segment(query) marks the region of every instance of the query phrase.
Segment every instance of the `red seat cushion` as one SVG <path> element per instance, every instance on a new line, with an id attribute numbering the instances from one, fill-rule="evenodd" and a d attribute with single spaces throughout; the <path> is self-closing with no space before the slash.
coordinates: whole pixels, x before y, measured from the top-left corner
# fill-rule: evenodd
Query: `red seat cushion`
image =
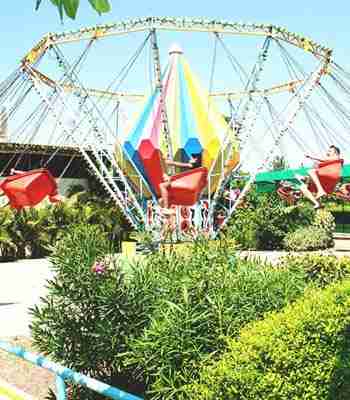
<path id="1" fill-rule="evenodd" d="M 343 200 L 350 201 L 350 184 L 343 184 L 338 191 L 335 192 L 336 197 L 337 197 Z"/>

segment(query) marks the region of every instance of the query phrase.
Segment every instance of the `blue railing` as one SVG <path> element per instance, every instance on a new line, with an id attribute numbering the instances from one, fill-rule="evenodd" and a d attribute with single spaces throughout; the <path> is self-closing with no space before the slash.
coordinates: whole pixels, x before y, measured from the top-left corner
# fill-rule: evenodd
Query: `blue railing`
<path id="1" fill-rule="evenodd" d="M 67 400 L 65 380 L 88 388 L 111 399 L 118 400 L 142 400 L 141 398 L 123 391 L 119 389 L 79 373 L 73 370 L 53 362 L 42 356 L 27 351 L 21 347 L 13 346 L 5 341 L 0 341 L 0 349 L 12 354 L 56 374 L 57 400 Z"/>

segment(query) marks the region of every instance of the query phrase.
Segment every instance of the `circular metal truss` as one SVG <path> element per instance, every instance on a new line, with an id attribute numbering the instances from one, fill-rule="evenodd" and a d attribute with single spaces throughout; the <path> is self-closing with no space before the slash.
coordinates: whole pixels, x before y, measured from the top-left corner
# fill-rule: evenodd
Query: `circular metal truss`
<path id="1" fill-rule="evenodd" d="M 94 27 L 83 28 L 79 30 L 60 33 L 48 33 L 25 57 L 23 61 L 33 63 L 39 57 L 53 44 L 59 44 L 68 43 L 76 41 L 96 39 L 111 36 L 123 35 L 133 32 L 157 30 L 189 31 L 236 35 L 267 36 L 283 41 L 309 52 L 318 57 L 329 60 L 332 50 L 319 44 L 311 39 L 289 31 L 282 27 L 270 24 L 262 24 L 231 22 L 227 21 L 184 17 L 146 17 L 144 18 L 137 18 L 110 24 L 99 25 Z"/>

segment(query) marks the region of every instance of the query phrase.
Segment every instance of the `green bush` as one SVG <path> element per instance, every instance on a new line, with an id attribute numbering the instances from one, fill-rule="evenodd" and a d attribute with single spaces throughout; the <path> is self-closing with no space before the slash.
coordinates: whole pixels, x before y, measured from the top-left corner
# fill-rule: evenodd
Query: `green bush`
<path id="1" fill-rule="evenodd" d="M 180 395 L 182 386 L 197 375 L 199 362 L 208 357 L 218 357 L 227 344 L 222 339 L 227 335 L 236 336 L 242 326 L 251 321 L 262 318 L 265 312 L 280 309 L 303 293 L 305 286 L 302 273 L 262 266 L 247 262 L 241 262 L 231 255 L 225 253 L 225 247 L 217 249 L 216 253 L 208 250 L 207 246 L 196 245 L 192 254 L 186 260 L 180 255 L 173 254 L 170 258 L 155 256 L 149 259 L 146 265 L 133 272 L 139 290 L 150 281 L 154 280 L 152 292 L 145 295 L 145 301 L 154 304 L 149 325 L 143 331 L 141 335 L 130 342 L 129 365 L 136 373 L 138 378 L 145 382 L 147 388 L 146 397 L 153 399 L 173 399 Z"/>
<path id="2" fill-rule="evenodd" d="M 141 320 L 140 315 L 143 308 L 142 298 L 129 297 L 122 268 L 111 260 L 105 258 L 114 251 L 105 233 L 96 226 L 78 225 L 69 228 L 62 239 L 58 242 L 50 259 L 56 272 L 55 276 L 48 284 L 48 293 L 40 307 L 36 306 L 31 310 L 33 321 L 31 328 L 33 339 L 40 351 L 81 372 L 99 378 L 111 379 L 116 376 L 121 377 L 125 371 L 121 356 L 128 348 L 127 341 L 134 335 Z M 133 384 L 128 381 L 129 370 L 121 381 L 132 388 Z M 95 398 L 93 394 L 84 392 L 83 399 Z"/>
<path id="3" fill-rule="evenodd" d="M 339 281 L 350 275 L 350 257 L 343 257 L 339 258 L 334 255 L 328 255 L 320 253 L 315 254 L 289 255 L 282 258 L 280 266 L 284 268 L 293 269 L 297 271 L 301 271 L 304 275 L 307 282 L 312 282 L 318 286 L 324 287 L 334 282 Z"/>
<path id="4" fill-rule="evenodd" d="M 124 216 L 120 210 L 112 202 L 105 199 L 101 200 L 90 193 L 84 192 L 75 195 L 63 202 L 53 205 L 44 203 L 35 208 L 29 208 L 19 211 L 13 210 L 8 207 L 0 208 L 0 260 L 5 261 L 29 257 L 33 258 L 44 257 L 50 254 L 51 246 L 58 241 L 65 232 L 71 225 L 80 224 L 86 224 L 97 225 L 107 234 L 109 239 L 117 244 L 119 249 L 122 240 L 127 237 L 131 229 Z"/>
<path id="5" fill-rule="evenodd" d="M 298 302 L 287 307 L 281 313 L 271 313 L 265 320 L 251 324 L 241 331 L 239 340 L 229 340 L 229 350 L 219 362 L 203 367 L 199 381 L 186 386 L 183 398 L 191 398 L 200 400 L 223 399 L 259 399 L 284 400 L 297 399 L 338 400 L 350 398 L 350 282 L 347 281 L 327 289 L 310 290 Z"/>
<path id="6" fill-rule="evenodd" d="M 120 387 L 153 399 L 168 399 L 180 395 L 182 385 L 197 376 L 198 364 L 207 357 L 217 357 L 226 349 L 225 335 L 236 336 L 243 325 L 260 318 L 268 311 L 280 309 L 302 294 L 306 285 L 303 273 L 297 270 L 278 269 L 237 259 L 224 241 L 215 243 L 215 248 L 204 241 L 196 242 L 186 257 L 176 251 L 170 254 L 160 253 L 150 256 L 141 264 L 122 267 L 113 263 L 101 274 L 90 271 L 96 260 L 104 260 L 104 255 L 110 253 L 109 242 L 104 234 L 95 227 L 80 226 L 69 228 L 55 248 L 52 258 L 56 276 L 48 285 L 48 293 L 41 306 L 33 309 L 32 335 L 39 349 L 66 365 Z M 90 399 L 93 395 L 84 393 L 79 398 Z"/>
<path id="7" fill-rule="evenodd" d="M 292 232 L 288 233 L 283 240 L 284 248 L 291 251 L 309 251 L 326 249 L 331 247 L 334 245 L 333 234 L 335 227 L 335 220 L 331 213 L 326 210 L 318 210 L 311 225 L 307 227 L 301 227 Z"/>
<path id="8" fill-rule="evenodd" d="M 42 208 L 29 208 L 18 211 L 14 211 L 14 223 L 12 227 L 12 234 L 18 246 L 17 258 L 24 258 L 28 256 L 32 258 L 41 258 L 47 256 L 49 253 L 49 247 L 52 242 L 52 238 L 49 231 L 49 210 L 46 206 Z"/>
<path id="9" fill-rule="evenodd" d="M 320 229 L 322 229 L 331 237 L 334 231 L 336 226 L 335 221 L 335 219 L 331 212 L 325 209 L 321 209 L 316 212 L 312 225 Z"/>
<path id="10" fill-rule="evenodd" d="M 265 250 L 278 249 L 283 247 L 283 240 L 287 233 L 293 231 L 302 226 L 307 226 L 312 222 L 315 212 L 312 208 L 305 204 L 287 207 L 275 193 L 267 194 L 258 194 L 253 191 L 247 197 L 245 207 L 238 208 L 230 222 L 229 235 L 234 238 L 238 245 L 243 249 L 248 249 Z"/>
<path id="11" fill-rule="evenodd" d="M 283 240 L 284 248 L 290 251 L 312 251 L 326 249 L 332 246 L 333 242 L 332 237 L 330 237 L 325 230 L 312 226 L 300 228 L 293 232 L 288 233 Z"/>
<path id="12" fill-rule="evenodd" d="M 18 246 L 16 241 L 11 233 L 11 229 L 13 225 L 14 221 L 14 215 L 8 207 L 4 207 L 0 209 L 0 261 L 12 261 L 16 259 L 16 255 L 18 250 Z"/>

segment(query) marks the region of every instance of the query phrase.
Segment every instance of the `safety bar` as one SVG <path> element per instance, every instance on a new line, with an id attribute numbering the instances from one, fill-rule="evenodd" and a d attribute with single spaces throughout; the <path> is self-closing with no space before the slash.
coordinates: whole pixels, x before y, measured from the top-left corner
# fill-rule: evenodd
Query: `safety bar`
<path id="1" fill-rule="evenodd" d="M 73 370 L 53 362 L 41 355 L 37 355 L 27 351 L 23 348 L 18 346 L 14 346 L 9 343 L 0 340 L 0 349 L 5 351 L 45 369 L 52 372 L 56 375 L 56 383 L 58 400 L 67 400 L 66 386 L 65 381 L 69 381 L 88 388 L 111 399 L 118 400 L 142 400 L 142 398 L 136 396 L 84 375 Z"/>

